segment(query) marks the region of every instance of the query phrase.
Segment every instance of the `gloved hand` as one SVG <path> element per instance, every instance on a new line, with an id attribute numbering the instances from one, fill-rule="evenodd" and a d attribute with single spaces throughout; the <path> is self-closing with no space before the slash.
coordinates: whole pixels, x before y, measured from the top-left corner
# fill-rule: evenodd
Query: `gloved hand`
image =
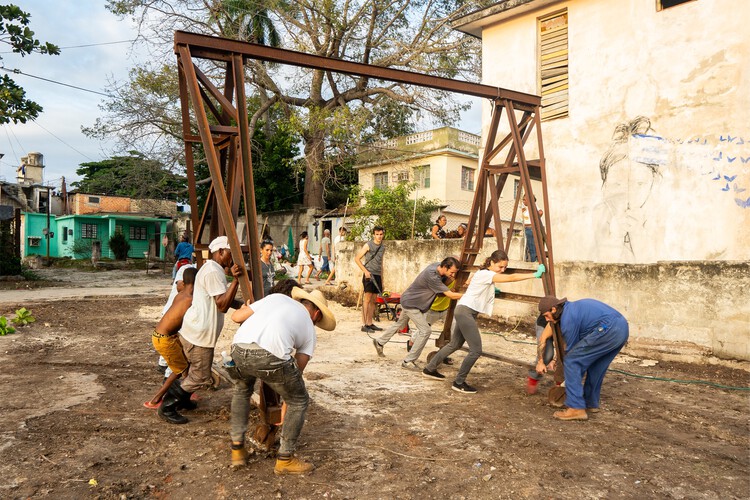
<path id="1" fill-rule="evenodd" d="M 544 264 L 540 264 L 537 269 L 533 276 L 536 278 L 541 278 L 542 274 L 544 274 L 546 271 Z"/>

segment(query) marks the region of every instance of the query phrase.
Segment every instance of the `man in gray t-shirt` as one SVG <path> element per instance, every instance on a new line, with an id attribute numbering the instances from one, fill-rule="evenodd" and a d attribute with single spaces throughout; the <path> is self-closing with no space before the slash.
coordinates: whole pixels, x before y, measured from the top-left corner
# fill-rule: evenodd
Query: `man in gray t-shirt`
<path id="1" fill-rule="evenodd" d="M 442 278 L 448 276 L 455 278 L 461 264 L 455 257 L 447 257 L 441 262 L 428 265 L 402 294 L 400 302 L 402 308 L 400 316 L 397 322 L 385 331 L 381 337 L 372 340 L 379 356 L 384 356 L 383 347 L 397 331 L 402 330 L 408 323 L 410 319 L 414 322 L 418 332 L 413 338 L 414 342 L 413 346 L 401 364 L 402 368 L 413 370 L 422 370 L 414 363 L 419 357 L 431 334 L 431 328 L 426 316 L 436 296 L 441 293 L 453 300 L 458 300 L 463 294 L 452 291 L 443 283 Z"/>

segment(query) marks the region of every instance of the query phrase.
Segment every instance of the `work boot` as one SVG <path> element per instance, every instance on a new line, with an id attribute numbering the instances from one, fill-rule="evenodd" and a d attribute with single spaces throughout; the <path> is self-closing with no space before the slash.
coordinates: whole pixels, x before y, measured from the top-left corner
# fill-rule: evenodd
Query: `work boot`
<path id="1" fill-rule="evenodd" d="M 306 473 L 312 471 L 314 467 L 313 463 L 306 462 L 294 456 L 285 457 L 279 456 L 274 467 L 274 474 L 279 475 L 297 475 Z"/>
<path id="2" fill-rule="evenodd" d="M 176 424 L 186 424 L 189 420 L 177 412 L 177 407 L 180 400 L 178 395 L 173 390 L 174 384 L 173 384 L 163 398 L 162 403 L 157 410 L 158 416 L 169 423 Z"/>
<path id="3" fill-rule="evenodd" d="M 189 411 L 197 408 L 198 404 L 191 400 L 192 393 L 185 391 L 181 386 L 180 380 L 175 380 L 171 387 L 175 394 L 179 399 L 176 409 L 181 409 Z"/>
<path id="4" fill-rule="evenodd" d="M 244 442 L 240 443 L 236 443 L 232 442 L 231 447 L 231 467 L 241 467 L 246 465 L 249 454 L 248 450 L 244 447 Z"/>

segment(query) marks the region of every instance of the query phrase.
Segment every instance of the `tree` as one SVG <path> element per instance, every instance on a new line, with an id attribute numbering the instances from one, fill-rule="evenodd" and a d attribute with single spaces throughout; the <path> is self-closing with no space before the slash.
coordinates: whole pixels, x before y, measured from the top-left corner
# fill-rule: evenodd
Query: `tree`
<path id="1" fill-rule="evenodd" d="M 13 4 L 0 5 L 0 44 L 9 46 L 12 52 L 25 56 L 35 52 L 43 54 L 57 55 L 61 52 L 57 46 L 48 42 L 42 42 L 34 37 L 34 32 L 28 27 L 30 15 Z M 13 123 L 25 123 L 30 119 L 35 119 L 42 112 L 43 108 L 35 102 L 27 98 L 24 89 L 16 84 L 8 75 L 3 75 L 0 79 L 0 124 Z"/>
<path id="2" fill-rule="evenodd" d="M 357 239 L 362 235 L 369 234 L 373 226 L 378 225 L 384 227 L 387 239 L 406 240 L 423 236 L 429 233 L 432 222 L 432 215 L 439 207 L 438 202 L 421 197 L 415 200 L 409 198 L 410 194 L 416 189 L 416 184 L 401 183 L 394 187 L 388 187 L 363 192 L 364 204 L 356 212 L 352 229 L 352 237 Z"/>
<path id="3" fill-rule="evenodd" d="M 120 196 L 135 198 L 166 199 L 180 201 L 186 197 L 187 183 L 185 178 L 176 175 L 156 161 L 148 159 L 135 151 L 131 151 L 129 156 L 118 156 L 97 162 L 82 163 L 76 171 L 77 175 L 84 177 L 79 181 L 73 182 L 72 186 L 86 193 Z"/>
<path id="4" fill-rule="evenodd" d="M 144 40 L 161 41 L 163 48 L 172 49 L 171 33 L 178 29 L 214 35 L 251 38 L 249 30 L 229 29 L 238 12 L 252 12 L 254 8 L 266 12 L 279 33 L 282 46 L 318 55 L 439 76 L 477 80 L 479 43 L 471 37 L 457 32 L 450 27 L 450 18 L 476 9 L 478 4 L 461 0 L 426 2 L 419 0 L 363 0 L 359 2 L 319 0 L 282 1 L 228 0 L 183 1 L 165 0 L 109 0 L 108 7 L 117 14 L 132 16 L 140 27 Z M 360 143 L 366 134 L 373 135 L 372 122 L 373 108 L 383 107 L 389 101 L 426 111 L 442 122 L 455 121 L 462 106 L 447 93 L 317 70 L 280 68 L 255 60 L 249 60 L 250 81 L 259 93 L 272 97 L 250 117 L 251 133 L 268 106 L 278 101 L 289 108 L 290 121 L 304 141 L 305 172 L 304 205 L 312 207 L 323 207 L 326 189 L 338 189 L 337 168 L 351 146 Z"/>

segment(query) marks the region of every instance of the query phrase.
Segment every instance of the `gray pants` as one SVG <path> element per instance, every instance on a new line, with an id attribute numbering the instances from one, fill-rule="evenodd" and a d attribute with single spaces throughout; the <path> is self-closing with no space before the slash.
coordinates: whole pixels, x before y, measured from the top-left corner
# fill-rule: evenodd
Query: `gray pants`
<path id="1" fill-rule="evenodd" d="M 411 319 L 417 329 L 417 333 L 412 335 L 413 345 L 411 349 L 404 360 L 404 362 L 412 362 L 418 359 L 430 336 L 431 332 L 431 327 L 427 320 L 427 314 L 417 309 L 412 309 L 402 308 L 400 316 L 397 322 L 383 333 L 376 341 L 381 345 L 385 345 L 396 333 L 404 328 Z"/>
<path id="2" fill-rule="evenodd" d="M 250 408 L 250 399 L 256 379 L 259 378 L 281 396 L 287 405 L 287 410 L 282 428 L 279 455 L 290 455 L 296 450 L 296 443 L 304 423 L 306 410 L 309 403 L 309 398 L 302 375 L 294 359 L 283 360 L 254 344 L 233 344 L 231 354 L 240 377 L 235 381 L 231 409 L 231 439 L 235 442 L 244 442 Z"/>
<path id="3" fill-rule="evenodd" d="M 463 346 L 464 342 L 468 343 L 469 349 L 469 353 L 464 359 L 455 378 L 455 383 L 460 385 L 464 383 L 468 374 L 475 363 L 482 353 L 482 343 L 476 320 L 478 313 L 472 309 L 463 305 L 459 305 L 455 307 L 454 316 L 454 321 L 451 336 L 451 341 L 440 349 L 427 365 L 426 370 L 435 371 L 445 358 Z"/>

